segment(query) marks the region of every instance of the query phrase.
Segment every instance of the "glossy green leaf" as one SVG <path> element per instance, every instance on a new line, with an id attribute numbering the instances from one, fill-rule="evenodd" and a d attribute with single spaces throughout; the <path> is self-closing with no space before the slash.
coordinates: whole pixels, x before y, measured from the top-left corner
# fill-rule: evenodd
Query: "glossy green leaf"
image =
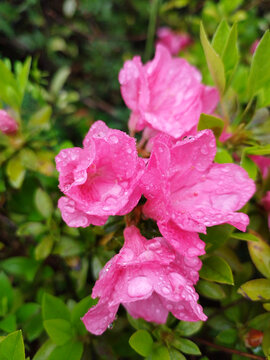
<path id="1" fill-rule="evenodd" d="M 24 344 L 23 340 L 22 333 L 21 331 L 16 331 L 6 336 L 0 343 L 0 359 L 3 360 L 24 360 L 25 358 Z"/>
<path id="2" fill-rule="evenodd" d="M 215 250 L 224 245 L 229 238 L 234 228 L 230 225 L 226 224 L 221 224 L 223 225 L 212 226 L 214 227 L 209 227 L 207 230 L 207 234 L 201 234 L 200 236 L 203 241 L 205 241 L 206 245 L 206 249 L 207 253 L 211 252 Z"/>
<path id="3" fill-rule="evenodd" d="M 16 318 L 14 314 L 11 314 L 5 317 L 1 320 L 0 321 L 0 329 L 8 333 L 13 332 L 16 330 Z"/>
<path id="4" fill-rule="evenodd" d="M 201 295 L 207 298 L 215 300 L 221 300 L 225 298 L 227 296 L 226 295 L 222 287 L 218 284 L 204 280 L 201 280 L 197 283 L 196 288 L 200 295 Z"/>
<path id="5" fill-rule="evenodd" d="M 21 161 L 21 160 L 20 156 L 14 156 L 9 160 L 6 168 L 6 172 L 10 183 L 14 188 L 18 189 L 21 187 L 24 180 L 25 174 L 25 169 Z"/>
<path id="6" fill-rule="evenodd" d="M 224 65 L 226 80 L 227 84 L 229 84 L 235 71 L 238 64 L 239 59 L 239 55 L 237 43 L 237 24 L 234 24 L 231 29 L 222 55 L 222 60 Z"/>
<path id="7" fill-rule="evenodd" d="M 214 161 L 217 163 L 232 163 L 234 162 L 232 157 L 229 152 L 225 149 L 217 148 L 217 150 Z"/>
<path id="8" fill-rule="evenodd" d="M 226 20 L 224 18 L 220 23 L 213 37 L 212 41 L 212 45 L 217 54 L 219 54 L 221 57 L 224 51 L 224 48 L 227 42 L 230 32 L 230 28 Z"/>
<path id="9" fill-rule="evenodd" d="M 256 236 L 250 233 L 236 232 L 234 233 L 232 233 L 230 237 L 234 239 L 245 240 L 243 241 L 254 242 L 258 242 L 259 240 L 260 239 Z"/>
<path id="10" fill-rule="evenodd" d="M 223 120 L 219 118 L 212 115 L 202 114 L 201 113 L 198 125 L 198 130 L 210 129 L 214 131 L 215 136 L 219 137 L 221 135 L 224 125 L 224 124 Z"/>
<path id="11" fill-rule="evenodd" d="M 83 352 L 83 344 L 80 342 L 71 342 L 66 344 L 65 344 L 54 349 L 50 355 L 46 360 L 81 360 Z"/>
<path id="12" fill-rule="evenodd" d="M 257 269 L 261 272 L 261 274 L 270 279 L 270 247 L 268 243 L 259 238 L 257 238 L 257 242 L 249 242 L 248 245 L 249 252 L 252 260 Z"/>
<path id="13" fill-rule="evenodd" d="M 267 30 L 261 40 L 257 47 L 252 60 L 249 77 L 248 82 L 248 88 L 250 96 L 254 95 L 266 84 L 270 81 L 270 71 L 269 67 L 270 49 L 270 34 L 269 30 Z"/>
<path id="14" fill-rule="evenodd" d="M 226 82 L 225 77 L 225 73 L 224 66 L 220 57 L 216 52 L 209 42 L 202 23 L 201 22 L 200 29 L 200 37 L 207 63 L 209 69 L 213 79 L 216 85 L 219 90 L 220 94 L 223 94 L 225 87 Z"/>
<path id="15" fill-rule="evenodd" d="M 35 193 L 35 195 L 34 199 L 36 207 L 40 213 L 41 214 L 45 217 L 43 218 L 48 218 L 52 215 L 53 209 L 53 204 L 52 200 L 49 195 L 45 191 L 40 188 L 38 188 Z"/>
<path id="16" fill-rule="evenodd" d="M 130 346 L 139 354 L 143 356 L 147 356 L 151 353 L 153 344 L 153 340 L 151 336 L 148 331 L 144 330 L 138 330 L 130 337 L 129 342 Z"/>
<path id="17" fill-rule="evenodd" d="M 177 350 L 173 348 L 169 348 L 168 351 L 169 349 L 170 360 L 186 360 L 186 358 L 182 353 Z"/>
<path id="18" fill-rule="evenodd" d="M 190 340 L 183 338 L 177 338 L 179 339 L 174 339 L 172 342 L 172 346 L 173 346 L 182 352 L 186 354 L 195 355 L 201 355 L 200 349 L 198 347 L 195 343 Z"/>
<path id="19" fill-rule="evenodd" d="M 169 351 L 166 346 L 155 346 L 152 351 L 151 353 L 147 358 L 147 360 L 171 360 L 170 356 Z"/>
<path id="20" fill-rule="evenodd" d="M 199 273 L 201 278 L 211 281 L 233 285 L 234 281 L 233 282 L 233 277 L 231 269 L 227 262 L 222 258 L 218 256 L 211 256 L 203 260 L 203 264 L 202 268 Z"/>
<path id="21" fill-rule="evenodd" d="M 33 360 L 48 360 L 50 355 L 57 346 L 51 339 L 49 339 L 44 343 L 42 345 L 37 352 L 34 357 Z"/>
<path id="22" fill-rule="evenodd" d="M 270 300 L 270 280 L 268 279 L 255 279 L 257 280 L 252 280 L 247 282 L 241 286 L 238 290 L 238 293 L 250 300 L 257 301 L 265 301 Z"/>
<path id="23" fill-rule="evenodd" d="M 203 324 L 203 322 L 201 321 L 192 322 L 184 321 L 180 321 L 178 325 L 177 326 L 177 330 L 181 336 L 185 336 L 188 337 L 198 332 L 202 328 Z"/>
<path id="24" fill-rule="evenodd" d="M 70 313 L 67 307 L 61 299 L 59 298 L 46 293 L 44 293 L 42 301 L 42 315 L 44 320 L 59 319 L 63 319 L 69 321 L 70 319 Z"/>
<path id="25" fill-rule="evenodd" d="M 248 157 L 243 154 L 242 156 L 240 165 L 246 170 L 248 174 L 251 179 L 255 180 L 257 175 L 258 169 L 255 163 Z"/>
<path id="26" fill-rule="evenodd" d="M 48 235 L 43 237 L 40 243 L 36 246 L 35 251 L 35 256 L 36 260 L 42 260 L 46 258 L 50 255 L 53 245 L 54 242 L 52 237 L 50 236 L 52 235 Z"/>
<path id="27" fill-rule="evenodd" d="M 33 281 L 34 278 L 36 274 L 39 264 L 34 260 L 30 258 L 24 257 L 11 257 L 11 258 L 1 261 L 0 267 L 2 268 L 8 273 L 17 277 L 22 278 L 29 282 Z"/>
<path id="28" fill-rule="evenodd" d="M 43 322 L 44 326 L 45 329 L 52 341 L 58 345 L 63 345 L 69 341 L 72 338 L 73 334 L 71 323 L 63 319 L 57 318 L 59 319 L 54 319 L 46 320 Z"/>

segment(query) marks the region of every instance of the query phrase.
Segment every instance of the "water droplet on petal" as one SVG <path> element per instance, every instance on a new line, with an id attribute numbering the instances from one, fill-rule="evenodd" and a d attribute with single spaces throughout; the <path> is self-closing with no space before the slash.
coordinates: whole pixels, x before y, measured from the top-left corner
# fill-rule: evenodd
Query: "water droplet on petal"
<path id="1" fill-rule="evenodd" d="M 116 144 L 116 142 L 117 144 L 119 140 L 118 140 L 117 136 L 113 135 L 111 136 L 109 137 L 111 138 L 109 138 L 111 142 Z"/>
<path id="2" fill-rule="evenodd" d="M 128 286 L 128 293 L 130 297 L 139 297 L 144 296 L 151 293 L 153 288 L 153 287 L 148 278 L 144 276 L 138 276 L 131 280 Z"/>
<path id="3" fill-rule="evenodd" d="M 209 154 L 208 153 L 208 148 L 206 144 L 205 144 L 200 148 L 202 149 L 200 149 L 202 154 L 205 155 Z"/>

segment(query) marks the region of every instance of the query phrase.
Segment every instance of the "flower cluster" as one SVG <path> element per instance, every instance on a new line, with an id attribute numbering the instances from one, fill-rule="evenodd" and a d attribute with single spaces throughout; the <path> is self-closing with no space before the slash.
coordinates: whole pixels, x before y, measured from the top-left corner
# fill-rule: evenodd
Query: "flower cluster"
<path id="1" fill-rule="evenodd" d="M 146 200 L 142 208 L 143 216 L 155 220 L 162 236 L 147 240 L 139 231 L 140 223 L 127 227 L 124 231 L 124 247 L 104 267 L 93 289 L 92 296 L 100 298 L 98 304 L 90 309 L 82 320 L 89 331 L 97 335 L 102 334 L 113 321 L 121 303 L 134 318 L 141 318 L 158 323 L 165 323 L 169 312 L 179 319 L 189 321 L 206 320 L 194 286 L 198 280 L 201 260 L 197 257 L 205 253 L 205 245 L 197 233 L 206 233 L 206 227 L 225 223 L 229 223 L 244 232 L 249 221 L 247 214 L 237 212 L 253 196 L 255 185 L 244 169 L 235 164 L 215 164 L 216 140 L 212 130 L 196 131 L 201 112 L 211 113 L 215 110 L 218 100 L 218 90 L 202 85 L 200 73 L 183 59 L 173 58 L 167 49 L 161 45 L 157 45 L 155 59 L 142 66 L 139 56 L 125 62 L 119 75 L 122 97 L 131 111 L 129 126 L 132 132 L 144 130 L 143 136 L 151 137 L 151 157 L 142 158 L 138 155 L 134 138 L 118 130 L 109 129 L 101 120 L 93 124 L 83 142 L 83 148 L 63 149 L 56 158 L 60 187 L 65 196 L 60 198 L 59 205 L 63 218 L 70 227 L 85 227 L 89 225 L 104 225 L 110 215 L 127 215 L 135 208 L 143 195 Z"/>

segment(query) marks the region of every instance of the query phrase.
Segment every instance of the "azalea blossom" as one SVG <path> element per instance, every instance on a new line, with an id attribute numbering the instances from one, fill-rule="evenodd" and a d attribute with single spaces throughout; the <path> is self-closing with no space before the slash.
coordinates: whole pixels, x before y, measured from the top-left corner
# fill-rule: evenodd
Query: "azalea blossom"
<path id="1" fill-rule="evenodd" d="M 114 320 L 120 304 L 124 306 L 133 318 L 140 318 L 160 324 L 166 322 L 169 310 L 177 319 L 188 321 L 206 320 L 207 318 L 203 313 L 202 308 L 197 302 L 198 296 L 193 286 L 199 279 L 198 271 L 201 266 L 201 260 L 197 257 L 182 256 L 172 248 L 164 238 L 156 238 L 148 240 L 143 237 L 134 225 L 124 230 L 125 243 L 119 254 L 113 257 L 105 266 L 100 273 L 99 278 L 94 287 L 92 293 L 93 298 L 99 297 L 99 302 L 87 312 L 82 319 L 88 331 L 97 335 L 101 335 Z"/>
<path id="2" fill-rule="evenodd" d="M 126 104 L 131 111 L 129 122 L 129 127 L 132 132 L 137 131 L 141 131 L 146 128 L 150 128 L 162 133 L 165 133 L 177 139 L 187 133 L 196 132 L 198 122 L 201 113 L 211 114 L 215 109 L 219 100 L 218 91 L 213 87 L 206 86 L 201 83 L 201 75 L 199 71 L 188 63 L 185 59 L 179 58 L 173 58 L 167 49 L 161 45 L 157 45 L 155 58 L 143 66 L 140 57 L 136 56 L 131 60 L 126 61 L 119 74 L 119 80 L 121 87 L 121 94 Z"/>
<path id="3" fill-rule="evenodd" d="M 0 131 L 6 134 L 8 134 L 15 133 L 18 129 L 18 124 L 5 110 L 1 110 L 0 108 Z"/>
<path id="4" fill-rule="evenodd" d="M 142 179 L 143 193 L 147 200 L 143 209 L 145 215 L 156 220 L 162 235 L 176 247 L 180 252 L 192 255 L 199 255 L 203 253 L 203 246 L 196 232 L 206 233 L 206 227 L 226 223 L 231 224 L 244 232 L 249 222 L 247 214 L 235 212 L 243 207 L 255 192 L 255 185 L 244 169 L 235 164 L 221 164 L 213 163 L 216 152 L 216 146 L 214 134 L 211 130 L 203 130 L 193 137 L 189 137 L 184 140 L 175 142 L 170 137 L 163 135 L 155 139 L 150 159 Z M 183 233 L 186 231 L 191 232 L 187 239 Z"/>
<path id="5" fill-rule="evenodd" d="M 56 166 L 59 173 L 59 187 L 66 197 L 60 198 L 58 205 L 61 211 L 64 221 L 71 227 L 85 227 L 90 224 L 99 225 L 103 225 L 110 215 L 124 215 L 130 212 L 137 204 L 141 196 L 141 190 L 138 184 L 139 180 L 143 173 L 145 166 L 144 160 L 138 157 L 136 147 L 135 139 L 130 137 L 122 131 L 109 129 L 103 121 L 97 121 L 91 127 L 83 142 L 83 148 L 76 147 L 62 150 L 56 157 Z"/>
<path id="6" fill-rule="evenodd" d="M 176 55 L 180 51 L 184 49 L 192 43 L 192 39 L 191 38 L 188 34 L 184 33 L 178 33 L 171 30 L 170 28 L 166 27 L 162 27 L 157 30 L 157 39 L 158 37 L 157 43 L 166 47 L 172 55 Z"/>

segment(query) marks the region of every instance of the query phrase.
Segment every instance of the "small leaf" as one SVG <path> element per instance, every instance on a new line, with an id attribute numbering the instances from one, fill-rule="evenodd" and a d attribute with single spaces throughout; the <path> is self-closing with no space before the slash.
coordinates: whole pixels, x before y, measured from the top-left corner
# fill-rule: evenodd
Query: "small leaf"
<path id="1" fill-rule="evenodd" d="M 230 345 L 234 344 L 237 339 L 237 330 L 235 329 L 228 329 L 221 331 L 216 338 L 218 342 L 226 345 Z"/>
<path id="2" fill-rule="evenodd" d="M 0 329 L 8 333 L 12 332 L 16 330 L 16 319 L 15 315 L 11 314 L 3 318 L 0 322 Z"/>
<path id="3" fill-rule="evenodd" d="M 12 287 L 8 278 L 4 272 L 0 272 L 0 290 L 1 288 L 0 295 L 0 316 L 4 316 L 9 309 L 10 309 L 13 302 L 14 295 Z"/>
<path id="4" fill-rule="evenodd" d="M 44 218 L 48 218 L 52 215 L 53 209 L 53 203 L 50 197 L 45 191 L 40 188 L 38 188 L 35 193 L 35 197 L 34 199 L 36 207 L 40 213 L 40 214 L 44 216 Z"/>
<path id="5" fill-rule="evenodd" d="M 254 242 L 258 242 L 259 240 L 260 239 L 256 236 L 250 233 L 234 232 L 236 233 L 232 233 L 230 237 L 234 239 L 245 240 L 243 241 Z"/>
<path id="6" fill-rule="evenodd" d="M 24 360 L 25 358 L 25 353 L 23 340 L 21 331 L 16 331 L 6 336 L 0 343 L 0 359 L 3 360 Z"/>
<path id="7" fill-rule="evenodd" d="M 270 321 L 270 313 L 264 313 L 259 315 L 258 315 L 252 319 L 248 322 L 248 327 L 253 328 L 257 330 L 264 331 L 269 327 Z"/>
<path id="8" fill-rule="evenodd" d="M 212 115 L 203 114 L 203 112 L 200 116 L 200 117 L 198 125 L 198 130 L 210 129 L 214 131 L 215 136 L 219 137 L 221 135 L 224 125 L 224 124 L 223 120 L 219 118 Z"/>
<path id="9" fill-rule="evenodd" d="M 248 245 L 249 252 L 252 260 L 257 269 L 261 272 L 261 274 L 270 279 L 270 248 L 269 244 L 262 240 L 261 238 L 257 237 L 257 242 L 249 242 Z"/>
<path id="10" fill-rule="evenodd" d="M 168 349 L 164 346 L 155 346 L 152 351 L 150 355 L 147 358 L 147 360 L 171 360 L 170 355 Z"/>
<path id="11" fill-rule="evenodd" d="M 76 322 L 81 322 L 81 317 L 83 317 L 91 307 L 92 307 L 97 304 L 97 299 L 92 299 L 91 296 L 88 296 L 84 298 L 73 307 L 71 314 L 71 322 L 74 324 L 78 323 Z"/>
<path id="12" fill-rule="evenodd" d="M 171 348 L 169 348 L 169 350 L 170 360 L 186 360 L 186 358 L 182 353 L 175 349 Z"/>
<path id="13" fill-rule="evenodd" d="M 258 170 L 256 165 L 249 157 L 245 156 L 245 152 L 244 154 L 243 152 L 240 165 L 246 170 L 250 178 L 254 180 L 256 179 L 257 173 Z"/>
<path id="14" fill-rule="evenodd" d="M 48 236 L 43 237 L 40 243 L 36 246 L 35 251 L 35 256 L 36 260 L 42 260 L 46 258 L 50 255 L 53 245 L 53 239 L 50 235 L 46 235 Z"/>
<path id="15" fill-rule="evenodd" d="M 31 65 L 31 57 L 28 57 L 25 61 L 19 72 L 17 74 L 17 80 L 21 97 L 21 102 L 22 102 L 25 91 L 26 86 L 28 81 L 29 73 Z"/>
<path id="16" fill-rule="evenodd" d="M 57 97 L 67 79 L 70 74 L 70 68 L 66 67 L 61 67 L 54 76 L 52 81 L 51 84 L 50 91 L 53 96 Z"/>
<path id="17" fill-rule="evenodd" d="M 21 150 L 19 154 L 21 161 L 22 165 L 27 169 L 32 170 L 36 170 L 38 166 L 38 160 L 37 156 L 34 151 L 28 148 L 25 148 Z"/>
<path id="18" fill-rule="evenodd" d="M 227 296 L 226 295 L 222 287 L 219 285 L 215 283 L 204 280 L 200 280 L 197 284 L 196 287 L 197 291 L 203 296 L 210 299 L 217 300 L 221 300 L 225 298 Z"/>
<path id="19" fill-rule="evenodd" d="M 233 159 L 229 152 L 225 149 L 217 148 L 216 156 L 215 157 L 214 161 L 217 163 L 233 163 Z"/>
<path id="20" fill-rule="evenodd" d="M 225 260 L 218 256 L 212 256 L 207 258 L 203 261 L 203 265 L 202 268 L 199 273 L 201 278 L 211 281 L 233 285 L 233 277 L 231 269 L 227 262 Z"/>
<path id="21" fill-rule="evenodd" d="M 225 46 L 230 33 L 230 28 L 226 20 L 224 18 L 220 23 L 213 37 L 212 41 L 212 45 L 215 51 L 221 56 L 222 56 L 224 49 Z"/>
<path id="22" fill-rule="evenodd" d="M 237 44 L 237 24 L 234 24 L 231 30 L 225 46 L 224 51 L 222 55 L 222 59 L 224 66 L 227 85 L 229 84 L 235 71 L 238 64 L 239 58 L 239 56 Z"/>
<path id="23" fill-rule="evenodd" d="M 42 345 L 37 352 L 34 357 L 33 360 L 48 360 L 49 358 L 49 356 L 57 346 L 55 343 L 53 343 L 51 339 L 49 339 L 44 343 Z"/>
<path id="24" fill-rule="evenodd" d="M 49 130 L 50 128 L 50 120 L 52 112 L 52 108 L 50 106 L 46 105 L 35 113 L 33 114 L 29 120 L 27 125 L 30 130 L 38 130 L 36 131 Z"/>
<path id="25" fill-rule="evenodd" d="M 18 189 L 20 188 L 24 180 L 25 174 L 25 169 L 21 161 L 21 160 L 20 156 L 14 156 L 16 157 L 12 157 L 8 162 L 6 170 L 7 175 L 9 179 L 10 184 L 15 188 Z"/>
<path id="26" fill-rule="evenodd" d="M 147 356 L 151 353 L 153 344 L 153 340 L 151 336 L 148 331 L 144 330 L 138 330 L 130 337 L 129 342 L 130 346 L 139 354 L 143 356 Z"/>
<path id="27" fill-rule="evenodd" d="M 11 257 L 11 258 L 3 260 L 1 262 L 0 266 L 8 273 L 12 275 L 16 276 L 20 278 L 24 278 L 27 282 L 32 282 L 38 269 L 39 265 L 36 261 L 30 258 L 24 257 Z"/>
<path id="28" fill-rule="evenodd" d="M 241 286 L 238 290 L 238 293 L 245 297 L 246 298 L 253 301 L 265 301 L 270 300 L 270 280 L 268 279 L 255 279 L 257 280 L 252 280 L 247 282 Z"/>
<path id="29" fill-rule="evenodd" d="M 270 33 L 268 29 L 262 38 L 259 43 L 253 56 L 248 81 L 248 88 L 250 97 L 254 95 L 265 85 L 269 82 L 270 78 L 269 60 L 270 56 Z"/>
<path id="30" fill-rule="evenodd" d="M 58 319 L 63 319 L 69 321 L 70 319 L 70 315 L 69 311 L 67 307 L 61 299 L 46 293 L 44 293 L 42 301 L 42 312 L 43 320 Z"/>
<path id="31" fill-rule="evenodd" d="M 202 328 L 203 324 L 203 322 L 201 321 L 192 322 L 184 321 L 180 321 L 178 325 L 177 326 L 177 330 L 181 336 L 185 336 L 188 337 L 198 332 Z"/>
<path id="32" fill-rule="evenodd" d="M 173 346 L 182 352 L 186 354 L 195 355 L 201 355 L 201 353 L 198 347 L 195 343 L 190 340 L 182 338 L 178 338 L 173 340 L 172 343 Z"/>
<path id="33" fill-rule="evenodd" d="M 207 63 L 209 69 L 215 84 L 219 90 L 220 94 L 222 95 L 224 91 L 226 82 L 225 79 L 225 75 L 224 66 L 220 57 L 216 52 L 211 45 L 208 40 L 202 23 L 201 22 L 200 29 L 200 37 Z"/>
<path id="34" fill-rule="evenodd" d="M 46 360 L 81 360 L 83 352 L 83 344 L 80 342 L 71 342 L 55 348 L 50 355 Z M 37 359 L 32 359 L 35 360 Z"/>
<path id="35" fill-rule="evenodd" d="M 72 338 L 73 334 L 72 330 L 71 323 L 65 320 L 61 319 L 57 319 L 45 320 L 43 323 L 46 331 L 52 340 L 54 342 L 58 345 L 63 345 L 69 341 Z"/>
<path id="36" fill-rule="evenodd" d="M 270 328 L 268 328 L 264 333 L 263 337 L 262 346 L 263 351 L 265 356 L 268 357 L 270 356 Z"/>

